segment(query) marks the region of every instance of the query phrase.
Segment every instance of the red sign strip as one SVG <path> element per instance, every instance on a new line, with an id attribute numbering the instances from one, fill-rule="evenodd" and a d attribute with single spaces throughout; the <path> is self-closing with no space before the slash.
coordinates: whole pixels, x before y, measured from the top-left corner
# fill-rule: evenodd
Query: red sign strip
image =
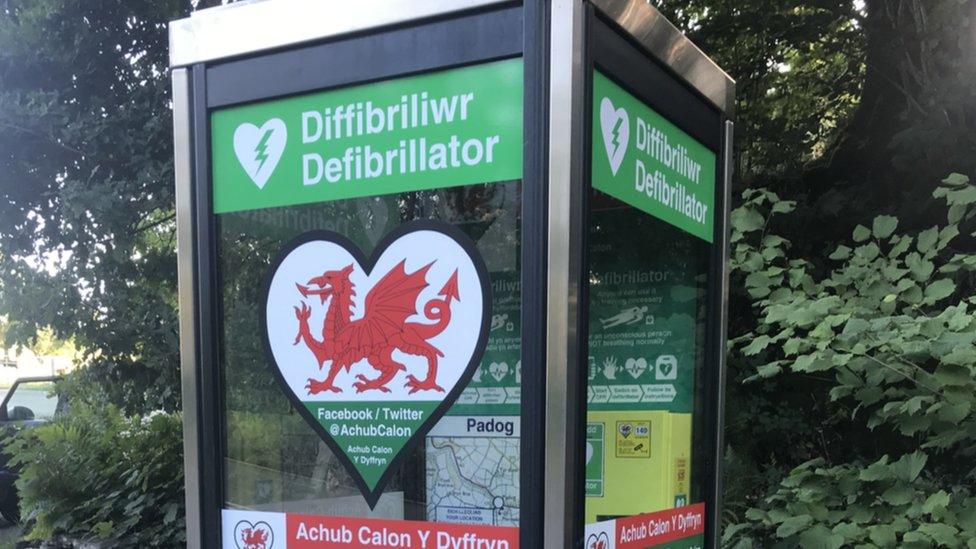
<path id="1" fill-rule="evenodd" d="M 355 548 L 472 549 L 515 549 L 519 548 L 517 527 L 489 526 L 439 523 L 433 522 L 287 514 L 286 519 L 287 549 Z"/>
<path id="2" fill-rule="evenodd" d="M 644 549 L 661 544 L 686 538 L 704 533 L 705 509 L 704 502 L 691 505 L 652 513 L 637 515 L 630 517 L 616 519 L 616 528 L 615 549 Z"/>

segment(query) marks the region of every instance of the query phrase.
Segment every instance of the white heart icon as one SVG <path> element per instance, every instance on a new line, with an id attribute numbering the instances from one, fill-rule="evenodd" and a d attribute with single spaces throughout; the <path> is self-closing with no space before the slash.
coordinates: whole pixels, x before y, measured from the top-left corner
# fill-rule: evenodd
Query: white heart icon
<path id="1" fill-rule="evenodd" d="M 629 358 L 625 361 L 625 370 L 635 379 L 641 376 L 648 368 L 648 364 L 645 358 L 642 357 L 637 359 Z"/>
<path id="2" fill-rule="evenodd" d="M 279 118 L 272 118 L 259 127 L 250 123 L 244 123 L 238 126 L 234 133 L 234 150 L 239 162 L 244 170 L 259 189 L 263 189 L 268 180 L 274 171 L 283 154 L 287 140 L 287 131 L 284 122 Z"/>
<path id="3" fill-rule="evenodd" d="M 505 362 L 500 363 L 491 363 L 489 366 L 489 372 L 497 381 L 501 381 L 509 372 L 509 365 Z"/>
<path id="4" fill-rule="evenodd" d="M 587 441 L 586 446 L 586 458 L 585 463 L 587 466 L 590 462 L 592 458 L 594 453 L 594 449 L 592 443 Z"/>
<path id="5" fill-rule="evenodd" d="M 615 108 L 613 104 L 609 98 L 604 97 L 601 102 L 600 111 L 601 130 L 605 148 L 613 175 L 616 175 L 625 156 L 629 139 L 629 117 L 625 108 Z"/>

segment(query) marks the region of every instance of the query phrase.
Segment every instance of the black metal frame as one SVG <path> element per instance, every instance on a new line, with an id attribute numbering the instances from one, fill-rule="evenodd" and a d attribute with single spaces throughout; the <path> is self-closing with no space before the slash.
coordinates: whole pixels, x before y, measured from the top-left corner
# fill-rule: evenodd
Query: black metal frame
<path id="1" fill-rule="evenodd" d="M 546 2 L 511 3 L 393 27 L 376 32 L 360 33 L 241 59 L 194 65 L 191 69 L 193 231 L 197 248 L 193 272 L 194 295 L 198 313 L 193 326 L 197 334 L 197 403 L 199 456 L 202 547 L 219 547 L 224 478 L 223 459 L 225 442 L 218 323 L 219 302 L 216 233 L 216 217 L 212 212 L 209 118 L 212 109 L 312 92 L 513 57 L 522 56 L 525 70 L 522 224 L 522 363 L 539 367 L 523 369 L 521 418 L 524 433 L 540 433 L 543 425 L 544 342 L 537 336 L 545 327 L 545 131 L 548 63 L 545 33 L 548 23 Z M 543 442 L 538 436 L 524 436 L 521 441 L 520 546 L 541 547 Z"/>
<path id="2" fill-rule="evenodd" d="M 547 248 L 548 155 L 549 53 L 549 1 L 529 1 L 523 7 L 523 58 L 524 76 L 523 125 L 525 148 L 523 159 L 521 275 L 522 279 L 521 358 L 523 365 L 534 365 L 528 369 L 523 366 L 521 412 L 521 427 L 523 435 L 520 444 L 521 473 L 520 486 L 520 548 L 543 547 L 544 486 L 545 410 L 544 394 L 545 384 L 546 343 L 541 334 L 546 333 L 547 271 L 544 252 Z M 527 437 L 523 433 L 534 433 Z"/>

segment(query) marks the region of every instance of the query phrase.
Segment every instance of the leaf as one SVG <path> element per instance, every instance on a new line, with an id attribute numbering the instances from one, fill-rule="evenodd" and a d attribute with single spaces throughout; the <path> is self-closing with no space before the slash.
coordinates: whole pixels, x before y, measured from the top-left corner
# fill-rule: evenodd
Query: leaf
<path id="1" fill-rule="evenodd" d="M 883 215 L 874 217 L 872 229 L 872 233 L 876 239 L 886 239 L 892 234 L 897 227 L 898 223 L 898 219 L 892 216 Z"/>
<path id="2" fill-rule="evenodd" d="M 869 322 L 863 319 L 857 318 L 851 318 L 845 325 L 841 335 L 846 338 L 851 338 L 857 336 L 862 333 L 870 327 Z"/>
<path id="3" fill-rule="evenodd" d="M 762 336 L 755 337 L 747 346 L 743 347 L 742 352 L 745 356 L 752 356 L 757 354 L 767 347 L 772 340 L 771 338 L 765 335 L 760 335 Z"/>
<path id="4" fill-rule="evenodd" d="M 822 525 L 817 525 L 802 533 L 800 537 L 800 545 L 805 548 L 814 549 L 838 549 L 843 546 L 845 540 L 843 536 L 832 532 Z"/>
<path id="5" fill-rule="evenodd" d="M 839 245 L 836 249 L 829 257 L 829 259 L 836 260 L 845 260 L 849 258 L 851 254 L 852 250 L 849 246 Z"/>
<path id="6" fill-rule="evenodd" d="M 862 527 L 852 522 L 843 522 L 836 525 L 831 531 L 849 540 L 860 538 L 864 530 Z"/>
<path id="7" fill-rule="evenodd" d="M 813 520 L 811 516 L 807 514 L 803 514 L 788 518 L 781 523 L 775 532 L 778 538 L 787 538 L 794 535 L 798 532 L 804 529 L 811 524 Z"/>
<path id="8" fill-rule="evenodd" d="M 927 463 L 928 456 L 921 452 L 917 451 L 910 454 L 903 455 L 899 460 L 891 464 L 892 471 L 897 478 L 907 483 L 913 483 Z"/>
<path id="9" fill-rule="evenodd" d="M 771 210 L 773 214 L 789 213 L 795 210 L 796 202 L 794 201 L 778 201 L 773 203 Z"/>
<path id="10" fill-rule="evenodd" d="M 936 543 L 948 546 L 953 546 L 958 540 L 958 530 L 950 525 L 939 523 L 927 523 L 919 526 L 918 530 L 924 533 L 933 539 Z"/>
<path id="11" fill-rule="evenodd" d="M 734 210 L 730 217 L 730 221 L 733 228 L 744 233 L 750 232 L 761 229 L 765 223 L 764 219 L 755 209 L 744 206 Z"/>
<path id="12" fill-rule="evenodd" d="M 873 543 L 883 548 L 894 547 L 896 543 L 896 534 L 892 526 L 885 524 L 881 524 L 869 527 L 869 537 Z"/>
<path id="13" fill-rule="evenodd" d="M 882 493 L 881 498 L 888 504 L 894 506 L 901 506 L 909 503 L 912 499 L 915 492 L 910 486 L 902 484 L 896 484 Z"/>
<path id="14" fill-rule="evenodd" d="M 963 186 L 968 184 L 970 180 L 968 176 L 960 173 L 952 173 L 941 181 L 946 185 L 956 187 Z"/>
<path id="15" fill-rule="evenodd" d="M 890 478 L 889 457 L 886 455 L 866 468 L 862 469 L 858 476 L 859 479 L 863 481 L 876 481 Z"/>
<path id="16" fill-rule="evenodd" d="M 945 509 L 949 504 L 951 496 L 943 490 L 939 490 L 939 491 L 930 495 L 925 501 L 922 507 L 922 511 L 927 514 L 931 514 L 936 511 Z"/>
<path id="17" fill-rule="evenodd" d="M 932 262 L 922 258 L 917 252 L 911 252 L 906 256 L 905 261 L 906 265 L 910 270 L 914 279 L 920 282 L 927 281 L 934 271 L 934 265 Z"/>
<path id="18" fill-rule="evenodd" d="M 960 204 L 955 204 L 950 207 L 947 214 L 947 221 L 952 224 L 956 224 L 960 222 L 963 218 L 965 214 L 968 210 L 967 206 Z"/>
<path id="19" fill-rule="evenodd" d="M 956 288 L 956 283 L 949 279 L 940 279 L 926 286 L 924 293 L 924 303 L 929 304 L 933 304 L 952 295 Z"/>
<path id="20" fill-rule="evenodd" d="M 938 240 L 938 232 L 937 228 L 933 227 L 918 234 L 917 249 L 924 254 L 931 250 Z"/>
<path id="21" fill-rule="evenodd" d="M 976 350 L 969 348 L 960 348 L 955 350 L 944 358 L 945 362 L 936 369 L 933 376 L 940 386 L 959 386 L 963 387 L 967 386 L 973 382 L 973 378 L 971 370 L 965 364 L 971 364 Z M 963 363 L 961 360 L 964 354 L 967 362 Z M 961 362 L 955 362 L 958 358 Z"/>
<path id="22" fill-rule="evenodd" d="M 903 541 L 907 544 L 918 544 L 919 547 L 932 547 L 932 539 L 920 531 L 911 531 L 903 535 Z"/>
<path id="23" fill-rule="evenodd" d="M 958 190 L 949 191 L 946 196 L 946 200 L 949 205 L 967 205 L 976 202 L 976 186 L 968 186 Z"/>
<path id="24" fill-rule="evenodd" d="M 868 228 L 861 225 L 859 225 L 854 229 L 852 237 L 855 242 L 863 242 L 867 240 L 871 237 L 871 232 Z"/>

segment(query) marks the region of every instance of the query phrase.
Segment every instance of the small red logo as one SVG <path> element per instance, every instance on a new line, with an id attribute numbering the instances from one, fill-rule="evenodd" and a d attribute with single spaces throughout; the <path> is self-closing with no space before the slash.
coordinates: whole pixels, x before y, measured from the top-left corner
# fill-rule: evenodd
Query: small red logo
<path id="1" fill-rule="evenodd" d="M 268 523 L 262 521 L 255 523 L 246 520 L 242 520 L 237 523 L 234 533 L 236 546 L 240 549 L 272 549 L 274 544 L 274 538 L 273 531 Z"/>

